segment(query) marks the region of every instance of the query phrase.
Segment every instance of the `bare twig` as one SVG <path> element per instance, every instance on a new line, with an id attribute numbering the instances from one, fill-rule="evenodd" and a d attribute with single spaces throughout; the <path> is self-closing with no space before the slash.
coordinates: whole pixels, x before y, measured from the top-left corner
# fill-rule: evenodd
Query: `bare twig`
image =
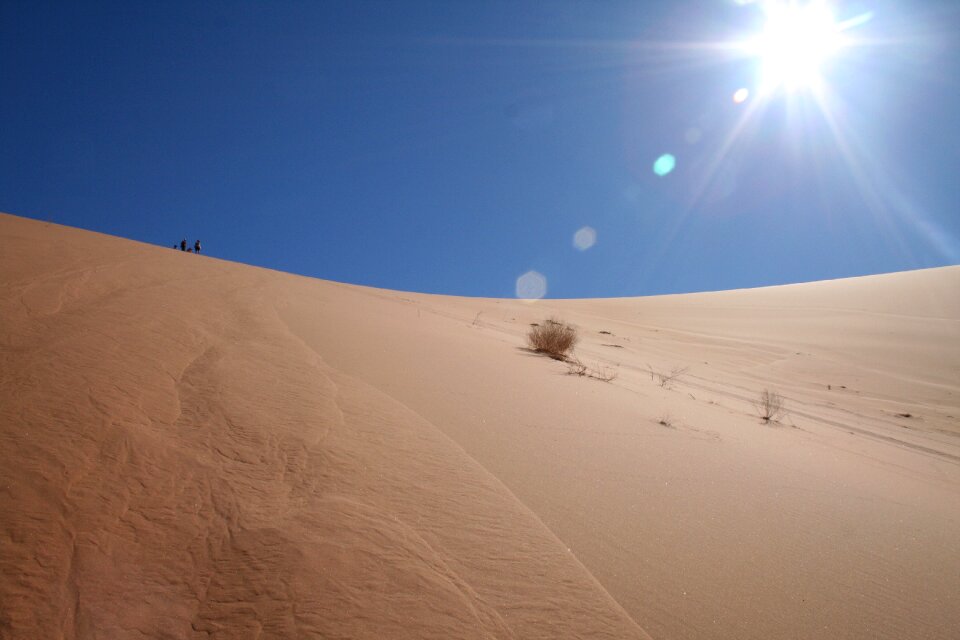
<path id="1" fill-rule="evenodd" d="M 584 364 L 576 357 L 567 360 L 568 375 L 584 376 L 588 375 L 588 367 Z"/>
<path id="2" fill-rule="evenodd" d="M 574 375 L 592 378 L 606 382 L 610 382 L 617 377 L 617 372 L 613 369 L 609 367 L 603 366 L 597 363 L 595 367 L 591 369 L 578 358 L 574 356 L 566 360 L 568 368 L 567 375 Z"/>
<path id="3" fill-rule="evenodd" d="M 673 382 L 677 380 L 689 370 L 689 367 L 674 367 L 669 373 L 665 373 L 654 370 L 651 365 L 647 364 L 651 375 L 651 380 L 655 381 L 663 388 L 668 389 Z"/>

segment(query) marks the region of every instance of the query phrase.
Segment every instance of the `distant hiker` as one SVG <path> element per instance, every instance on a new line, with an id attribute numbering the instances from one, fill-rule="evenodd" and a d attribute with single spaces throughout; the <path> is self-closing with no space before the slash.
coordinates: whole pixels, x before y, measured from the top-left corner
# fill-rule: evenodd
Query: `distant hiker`
<path id="1" fill-rule="evenodd" d="M 185 238 L 181 240 L 180 247 L 181 251 L 186 251 L 187 246 L 187 242 Z"/>
<path id="2" fill-rule="evenodd" d="M 199 239 L 195 241 L 194 248 L 195 253 L 199 254 L 201 251 L 201 244 L 199 240 Z"/>
<path id="3" fill-rule="evenodd" d="M 193 248 L 191 247 L 187 249 L 187 252 L 193 253 Z"/>
<path id="4" fill-rule="evenodd" d="M 178 245 L 179 244 L 174 243 L 173 248 L 175 250 L 179 248 Z"/>

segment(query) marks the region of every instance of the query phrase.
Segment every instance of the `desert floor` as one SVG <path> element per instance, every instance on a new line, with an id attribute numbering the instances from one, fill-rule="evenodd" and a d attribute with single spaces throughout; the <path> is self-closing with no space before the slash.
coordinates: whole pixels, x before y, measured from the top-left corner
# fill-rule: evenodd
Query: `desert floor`
<path id="1" fill-rule="evenodd" d="M 0 214 L 0 638 L 758 638 L 957 638 L 960 617 L 960 266 L 754 290 L 644 298 L 524 301 L 450 297 L 379 290 L 300 277 Z M 579 329 L 578 358 L 592 370 L 617 375 L 609 382 L 568 374 L 568 366 L 527 350 L 525 333 L 551 315 Z M 761 422 L 754 404 L 765 389 L 782 394 L 787 412 L 778 422 Z"/>

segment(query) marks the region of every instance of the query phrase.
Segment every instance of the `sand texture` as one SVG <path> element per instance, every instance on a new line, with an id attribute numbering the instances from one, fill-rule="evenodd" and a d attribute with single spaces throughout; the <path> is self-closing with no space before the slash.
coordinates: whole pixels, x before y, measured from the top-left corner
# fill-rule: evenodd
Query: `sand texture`
<path id="1" fill-rule="evenodd" d="M 0 638 L 926 638 L 956 639 L 960 624 L 960 267 L 743 291 L 648 298 L 529 302 L 402 293 L 305 278 L 0 214 Z M 568 366 L 525 349 L 525 333 L 551 315 L 579 328 L 578 356 L 589 367 L 618 374 L 610 383 L 568 374 Z M 776 423 L 762 423 L 753 405 L 764 388 L 783 394 L 788 413 Z M 655 374 L 684 370 L 664 385 Z"/>

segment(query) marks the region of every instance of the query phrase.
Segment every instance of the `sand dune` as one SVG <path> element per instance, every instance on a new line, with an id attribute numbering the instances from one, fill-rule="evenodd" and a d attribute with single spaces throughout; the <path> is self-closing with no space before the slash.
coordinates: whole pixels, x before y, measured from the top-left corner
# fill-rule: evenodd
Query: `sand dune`
<path id="1" fill-rule="evenodd" d="M 330 283 L 241 265 L 0 214 L 0 431 L 3 458 L 0 473 L 0 635 L 4 638 L 231 638 L 280 637 L 369 638 L 956 638 L 960 611 L 960 267 L 756 290 L 636 299 L 525 302 L 412 294 Z M 566 375 L 566 366 L 523 349 L 528 324 L 556 314 L 580 328 L 580 359 L 618 372 L 612 383 Z M 783 393 L 789 413 L 779 424 L 762 425 L 751 404 L 765 387 Z M 688 370 L 665 388 L 651 378 L 654 371 Z"/>

